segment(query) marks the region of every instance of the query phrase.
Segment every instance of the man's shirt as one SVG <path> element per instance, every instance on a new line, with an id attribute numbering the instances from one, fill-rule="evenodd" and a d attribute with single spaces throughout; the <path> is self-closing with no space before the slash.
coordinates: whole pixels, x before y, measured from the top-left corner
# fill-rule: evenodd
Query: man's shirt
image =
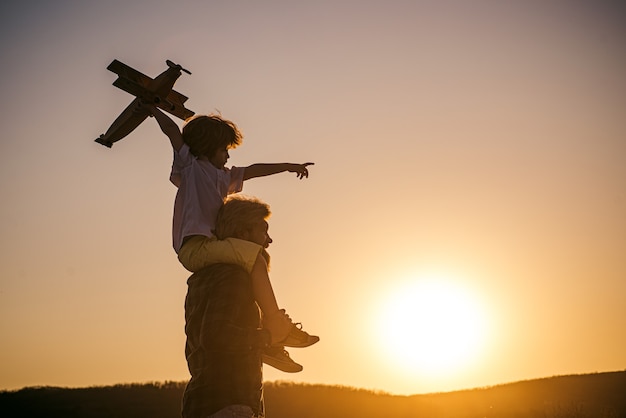
<path id="1" fill-rule="evenodd" d="M 217 264 L 208 267 L 192 275 L 188 281 L 188 292 L 185 303 L 185 312 L 187 341 L 185 350 L 191 378 L 183 397 L 183 418 L 205 417 L 229 405 L 237 404 L 250 406 L 256 414 L 263 414 L 262 373 L 262 350 L 270 344 L 270 336 L 268 331 L 260 329 L 260 312 L 254 299 L 249 276 L 242 268 L 231 264 Z"/>

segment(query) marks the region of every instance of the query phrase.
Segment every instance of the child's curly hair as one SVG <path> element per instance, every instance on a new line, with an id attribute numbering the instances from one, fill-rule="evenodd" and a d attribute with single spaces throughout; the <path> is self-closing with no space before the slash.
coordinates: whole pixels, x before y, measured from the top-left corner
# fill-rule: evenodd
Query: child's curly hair
<path id="1" fill-rule="evenodd" d="M 182 133 L 183 140 L 189 147 L 192 154 L 197 157 L 204 156 L 213 157 L 216 151 L 225 147 L 229 149 L 235 148 L 242 143 L 243 137 L 242 133 L 233 122 L 225 119 L 218 115 L 211 114 L 195 116 L 188 120 L 183 128 Z"/>

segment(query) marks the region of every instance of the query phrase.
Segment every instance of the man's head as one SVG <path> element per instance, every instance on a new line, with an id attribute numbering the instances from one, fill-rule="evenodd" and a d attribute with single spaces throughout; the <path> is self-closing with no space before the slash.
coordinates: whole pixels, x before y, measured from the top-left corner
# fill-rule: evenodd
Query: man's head
<path id="1" fill-rule="evenodd" d="M 182 133 L 183 140 L 189 147 L 192 154 L 197 157 L 205 157 L 211 160 L 219 153 L 227 154 L 218 160 L 222 168 L 228 156 L 227 149 L 233 149 L 242 143 L 243 136 L 237 127 L 233 122 L 226 120 L 217 115 L 201 115 L 190 118 L 183 128 Z"/>
<path id="2" fill-rule="evenodd" d="M 239 196 L 238 194 L 227 199 L 218 214 L 216 224 L 215 234 L 218 239 L 222 240 L 228 238 L 237 238 L 253 242 L 267 248 L 272 241 L 268 233 L 268 225 L 267 220 L 271 214 L 269 205 L 255 198 Z"/>

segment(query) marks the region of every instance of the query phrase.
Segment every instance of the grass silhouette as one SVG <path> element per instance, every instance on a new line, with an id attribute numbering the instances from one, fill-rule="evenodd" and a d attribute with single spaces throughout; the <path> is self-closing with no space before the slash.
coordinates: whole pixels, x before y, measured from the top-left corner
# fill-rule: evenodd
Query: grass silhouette
<path id="1" fill-rule="evenodd" d="M 266 411 L 268 418 L 344 418 L 348 417 L 371 418 L 421 417 L 428 418 L 476 418 L 480 417 L 517 418 L 626 418 L 626 371 L 562 376 L 511 383 L 484 388 L 451 392 L 401 396 L 342 386 L 299 384 L 287 382 L 265 382 Z M 163 383 L 125 384 L 111 386 L 80 388 L 30 387 L 15 391 L 0 391 L 0 417 L 11 418 L 64 417 L 169 418 L 180 417 L 180 403 L 186 382 L 167 382 Z"/>

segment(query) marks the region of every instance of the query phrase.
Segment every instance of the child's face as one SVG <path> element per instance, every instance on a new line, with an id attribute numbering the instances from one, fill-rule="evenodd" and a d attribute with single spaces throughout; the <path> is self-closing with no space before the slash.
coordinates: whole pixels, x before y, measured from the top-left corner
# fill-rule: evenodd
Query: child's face
<path id="1" fill-rule="evenodd" d="M 209 162 L 217 168 L 219 169 L 223 169 L 229 157 L 228 147 L 227 149 L 225 146 L 225 148 L 217 150 L 213 156 L 209 158 Z"/>

